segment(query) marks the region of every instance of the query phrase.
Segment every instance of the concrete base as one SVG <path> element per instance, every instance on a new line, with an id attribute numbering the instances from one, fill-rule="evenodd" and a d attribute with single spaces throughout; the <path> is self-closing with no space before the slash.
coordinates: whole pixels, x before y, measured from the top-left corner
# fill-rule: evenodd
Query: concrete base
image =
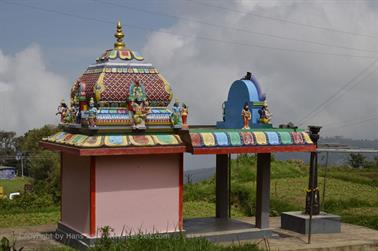
<path id="1" fill-rule="evenodd" d="M 232 219 L 214 218 L 196 218 L 184 220 L 184 225 L 185 233 L 186 237 L 190 238 L 201 237 L 213 242 L 230 242 L 235 241 L 268 238 L 272 237 L 272 229 L 261 229 L 257 228 L 252 224 Z"/>
<path id="2" fill-rule="evenodd" d="M 314 215 L 312 218 L 312 227 L 311 233 L 315 234 L 318 233 L 340 233 L 341 229 L 340 216 L 324 213 L 326 212 L 322 212 L 318 215 Z M 310 217 L 302 212 L 283 212 L 281 215 L 281 228 L 293 231 L 299 233 L 304 234 L 308 234 L 309 230 L 309 221 Z"/>
<path id="3" fill-rule="evenodd" d="M 89 247 L 94 245 L 97 238 L 92 238 L 82 234 L 67 226 L 59 222 L 54 236 L 56 240 L 64 244 L 72 247 L 79 250 L 87 250 Z"/>
<path id="4" fill-rule="evenodd" d="M 197 218 L 184 220 L 184 231 L 181 232 L 188 238 L 194 238 L 199 237 L 204 238 L 212 242 L 237 242 L 243 240 L 247 240 L 269 238 L 273 235 L 271 229 L 261 229 L 257 228 L 252 224 L 232 219 L 214 218 Z M 98 239 L 98 237 L 91 237 L 84 235 L 61 223 L 58 223 L 58 227 L 55 234 L 55 240 L 79 250 L 86 250 L 90 247 L 93 246 Z M 180 232 L 174 232 L 170 233 L 162 233 L 169 235 L 176 234 L 180 234 Z"/>

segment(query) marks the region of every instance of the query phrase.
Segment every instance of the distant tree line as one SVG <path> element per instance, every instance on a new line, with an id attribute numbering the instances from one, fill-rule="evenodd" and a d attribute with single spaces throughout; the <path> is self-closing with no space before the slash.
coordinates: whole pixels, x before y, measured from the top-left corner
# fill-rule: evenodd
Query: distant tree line
<path id="1" fill-rule="evenodd" d="M 15 132 L 4 131 L 0 131 L 0 165 L 7 166 L 12 166 L 16 167 L 19 175 L 21 175 L 21 164 L 24 168 L 24 174 L 32 178 L 32 188 L 35 193 L 49 193 L 54 201 L 58 202 L 60 199 L 60 177 L 59 154 L 44 150 L 39 147 L 39 143 L 42 138 L 49 136 L 58 131 L 57 127 L 49 125 L 47 125 L 41 128 L 30 130 L 23 135 L 17 137 Z"/>

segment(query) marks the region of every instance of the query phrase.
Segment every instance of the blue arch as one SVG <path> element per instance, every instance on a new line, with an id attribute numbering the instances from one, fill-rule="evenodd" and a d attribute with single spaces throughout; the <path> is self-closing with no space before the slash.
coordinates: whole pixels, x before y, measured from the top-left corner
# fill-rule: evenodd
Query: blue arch
<path id="1" fill-rule="evenodd" d="M 265 100 L 265 96 L 262 92 L 258 82 L 253 76 L 250 80 L 237 80 L 233 82 L 230 88 L 227 101 L 224 104 L 224 114 L 223 121 L 218 122 L 217 125 L 218 128 L 243 128 L 243 123 L 241 115 L 242 110 L 245 103 L 248 103 L 252 114 L 252 118 L 250 122 L 250 128 L 254 124 L 258 124 L 259 117 L 258 113 L 259 107 L 254 107 L 254 102 L 262 102 Z"/>

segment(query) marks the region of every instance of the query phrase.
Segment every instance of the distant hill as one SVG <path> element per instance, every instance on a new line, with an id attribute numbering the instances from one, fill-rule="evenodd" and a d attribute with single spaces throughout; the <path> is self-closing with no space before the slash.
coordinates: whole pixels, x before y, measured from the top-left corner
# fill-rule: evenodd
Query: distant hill
<path id="1" fill-rule="evenodd" d="M 344 138 L 340 136 L 336 136 L 334 137 L 328 137 L 320 138 L 319 144 L 338 144 L 347 146 L 351 148 L 361 148 L 378 149 L 378 139 L 370 140 L 358 140 L 354 139 Z M 309 154 L 305 153 L 278 153 L 274 155 L 278 160 L 298 159 L 302 159 L 307 163 L 309 159 Z M 347 160 L 349 154 L 339 153 L 329 153 L 328 160 L 329 165 L 339 165 L 344 164 Z M 325 161 L 325 153 L 319 154 L 319 163 L 324 165 Z M 370 160 L 377 156 L 378 154 L 363 154 Z"/>
<path id="2" fill-rule="evenodd" d="M 215 175 L 215 167 L 210 167 L 212 168 L 204 168 L 200 169 L 188 170 L 184 172 L 184 182 L 185 184 L 188 183 L 189 178 L 191 182 L 194 183 L 204 180 L 205 180 L 214 175 Z"/>

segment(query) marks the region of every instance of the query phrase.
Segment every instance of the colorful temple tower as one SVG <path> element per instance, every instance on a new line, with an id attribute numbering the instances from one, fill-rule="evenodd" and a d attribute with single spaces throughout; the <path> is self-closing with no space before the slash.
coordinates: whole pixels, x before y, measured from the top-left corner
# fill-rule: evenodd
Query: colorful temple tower
<path id="1" fill-rule="evenodd" d="M 226 129 L 247 127 L 252 128 L 271 128 L 270 120 L 271 114 L 267 107 L 266 95 L 262 93 L 260 85 L 255 76 L 248 72 L 247 72 L 246 76 L 240 80 L 235 80 L 232 84 L 228 94 L 228 98 L 223 105 L 223 121 L 217 122 L 217 127 Z M 246 104 L 249 108 L 251 117 L 248 121 L 248 126 L 245 126 L 240 118 L 240 113 L 242 109 Z"/>
<path id="2" fill-rule="evenodd" d="M 205 235 L 208 239 L 218 239 L 217 235 L 233 240 L 267 237 L 271 236 L 269 225 L 270 165 L 271 152 L 314 152 L 316 147 L 309 133 L 297 128 L 274 128 L 271 123 L 271 114 L 256 78 L 249 73 L 241 80 L 235 81 L 230 88 L 228 99 L 224 104 L 224 119 L 214 127 L 187 126 L 188 106 L 175 101 L 171 111 L 168 107 L 174 96 L 169 84 L 152 64 L 144 63 L 144 58 L 125 46 L 121 23 L 117 23 L 115 48 L 105 51 L 74 83 L 71 89 L 71 101 L 68 106 L 63 100 L 58 108 L 61 132 L 41 140 L 41 146 L 61 153 L 61 216 L 57 231 L 61 233 L 82 236 L 80 240 L 71 240 L 85 246 L 91 245 L 98 236 L 98 230 L 104 226 L 111 226 L 115 235 L 143 233 L 172 233 L 184 230 L 186 234 L 193 236 Z M 216 154 L 216 209 L 214 218 L 183 220 L 183 152 L 194 154 Z M 230 155 L 241 153 L 252 153 L 257 154 L 256 224 L 241 223 L 230 218 Z M 220 224 L 223 228 L 216 233 L 206 233 L 201 227 L 213 224 L 209 229 L 217 229 Z"/>

